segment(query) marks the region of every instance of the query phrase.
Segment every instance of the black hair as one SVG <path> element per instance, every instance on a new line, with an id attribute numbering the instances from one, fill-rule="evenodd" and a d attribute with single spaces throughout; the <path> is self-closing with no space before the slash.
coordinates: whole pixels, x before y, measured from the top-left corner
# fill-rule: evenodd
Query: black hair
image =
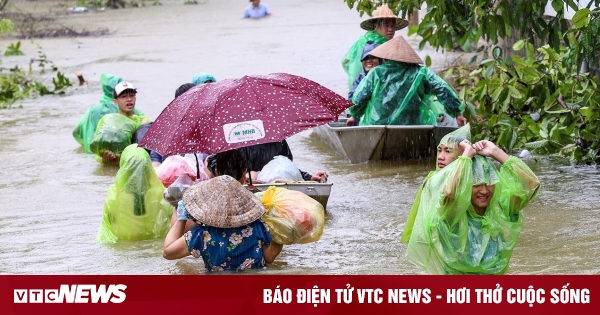
<path id="1" fill-rule="evenodd" d="M 195 86 L 197 86 L 191 83 L 184 83 L 186 84 L 182 84 L 179 88 L 176 89 L 175 94 L 175 98 L 176 98 L 190 89 Z"/>
<path id="2" fill-rule="evenodd" d="M 244 173 L 248 170 L 246 158 L 236 149 L 235 149 L 215 154 L 214 158 L 208 157 L 208 167 L 211 172 L 216 176 L 224 175 L 228 175 L 238 180 L 242 180 L 244 176 Z"/>
<path id="3" fill-rule="evenodd" d="M 120 95 L 127 92 L 132 93 L 135 95 L 136 93 L 137 95 L 137 90 L 135 89 L 126 89 L 122 91 L 121 94 L 117 95 L 116 90 L 113 90 L 113 98 L 115 99 Z"/>

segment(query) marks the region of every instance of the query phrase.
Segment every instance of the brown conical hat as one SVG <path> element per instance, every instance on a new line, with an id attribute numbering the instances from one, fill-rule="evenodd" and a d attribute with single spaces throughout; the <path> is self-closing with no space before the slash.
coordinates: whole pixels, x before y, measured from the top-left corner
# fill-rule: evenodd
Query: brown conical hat
<path id="1" fill-rule="evenodd" d="M 380 19 L 396 19 L 396 31 L 405 28 L 409 23 L 407 20 L 400 18 L 394 14 L 392 10 L 386 5 L 382 5 L 372 12 L 372 17 L 360 23 L 360 27 L 365 30 L 369 31 L 374 30 L 374 24 L 375 20 Z"/>
<path id="2" fill-rule="evenodd" d="M 370 52 L 370 55 L 388 60 L 392 60 L 406 63 L 417 64 L 423 64 L 424 62 L 406 40 L 402 36 L 398 36 L 382 44 Z"/>
<path id="3" fill-rule="evenodd" d="M 251 223 L 257 220 L 265 213 L 265 209 L 261 201 L 258 199 L 238 181 L 227 175 L 215 177 L 209 180 L 197 183 L 187 189 L 183 195 L 183 201 L 186 209 L 191 216 L 198 221 L 207 225 L 220 228 L 230 228 L 243 226 Z"/>

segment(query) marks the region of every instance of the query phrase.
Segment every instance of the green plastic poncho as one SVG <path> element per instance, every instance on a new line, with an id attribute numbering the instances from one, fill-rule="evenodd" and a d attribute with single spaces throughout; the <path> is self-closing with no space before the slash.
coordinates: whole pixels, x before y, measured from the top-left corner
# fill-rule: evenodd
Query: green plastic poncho
<path id="1" fill-rule="evenodd" d="M 372 41 L 379 45 L 384 43 L 389 39 L 373 31 L 368 31 L 357 40 L 350 48 L 344 56 L 342 60 L 342 66 L 344 70 L 348 76 L 348 86 L 349 90 L 351 90 L 355 79 L 363 70 L 361 59 L 365 45 L 368 41 Z"/>
<path id="2" fill-rule="evenodd" d="M 461 154 L 459 146 L 459 143 L 465 139 L 471 141 L 470 124 L 466 124 L 466 125 L 451 132 L 445 135 L 440 141 L 438 148 L 442 145 L 444 145 L 454 151 L 454 160 Z M 436 162 L 436 170 L 429 173 L 423 182 L 418 191 L 412 206 L 400 240 L 404 244 L 409 242 L 420 203 L 422 191 L 423 187 L 432 176 L 440 170 Z"/>
<path id="3" fill-rule="evenodd" d="M 98 123 L 93 139 L 89 145 L 89 149 L 100 158 L 105 151 L 111 151 L 116 155 L 120 155 L 126 147 L 130 145 L 134 132 L 143 124 L 149 122 L 149 119 L 145 116 L 131 115 L 133 116 L 126 116 L 119 113 L 111 113 L 103 116 Z"/>
<path id="4" fill-rule="evenodd" d="M 98 123 L 103 116 L 109 113 L 118 113 L 119 109 L 113 101 L 113 97 L 114 87 L 121 82 L 125 80 L 121 77 L 105 73 L 101 73 L 101 80 L 103 95 L 98 103 L 89 108 L 80 119 L 76 126 L 73 129 L 72 134 L 75 140 L 81 145 L 82 145 L 86 153 L 94 153 L 90 150 L 89 145 L 93 139 Z M 134 115 L 145 115 L 140 111 L 134 108 Z"/>
<path id="5" fill-rule="evenodd" d="M 462 156 L 430 178 L 423 188 L 419 209 L 406 254 L 406 258 L 430 274 L 502 274 L 506 273 L 513 250 L 517 243 L 522 228 L 523 216 L 521 211 L 538 192 L 540 184 L 535 175 L 526 164 L 516 157 L 512 156 L 504 163 L 498 174 L 490 159 L 478 155 L 473 159 Z M 495 190 L 483 216 L 477 214 L 471 203 L 472 186 L 483 183 L 494 185 Z"/>
<path id="6" fill-rule="evenodd" d="M 355 105 L 349 108 L 350 114 L 356 118 L 360 118 L 360 125 L 437 125 L 437 110 L 430 105 L 430 98 L 433 94 L 443 106 L 447 114 L 454 118 L 465 110 L 453 89 L 445 81 L 429 68 L 419 65 L 393 61 L 388 61 L 383 64 L 372 69 L 356 88 L 352 101 Z"/>
<path id="7" fill-rule="evenodd" d="M 110 187 L 105 200 L 102 221 L 96 237 L 96 242 L 103 243 L 114 243 L 118 241 L 132 241 L 152 239 L 164 237 L 170 229 L 170 220 L 174 208 L 163 198 L 164 186 L 158 178 L 153 168 L 147 151 L 136 144 L 132 144 L 123 151 L 120 161 L 120 168 L 116 175 L 114 184 Z"/>

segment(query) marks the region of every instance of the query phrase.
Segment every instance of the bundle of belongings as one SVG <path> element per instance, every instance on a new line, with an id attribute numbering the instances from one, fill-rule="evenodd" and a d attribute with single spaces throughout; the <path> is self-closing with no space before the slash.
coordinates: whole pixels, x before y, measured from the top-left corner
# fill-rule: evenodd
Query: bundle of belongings
<path id="1" fill-rule="evenodd" d="M 263 192 L 254 193 L 262 202 L 265 207 L 266 211 L 262 218 L 269 227 L 273 241 L 284 245 L 295 244 L 301 244 L 318 241 L 323 233 L 324 227 L 324 210 L 321 204 L 304 193 L 280 187 L 272 186 Z"/>

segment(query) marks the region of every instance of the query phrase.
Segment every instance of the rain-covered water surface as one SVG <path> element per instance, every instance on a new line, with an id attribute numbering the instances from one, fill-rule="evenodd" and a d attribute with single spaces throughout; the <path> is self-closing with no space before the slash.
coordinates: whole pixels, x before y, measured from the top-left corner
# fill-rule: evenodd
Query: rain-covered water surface
<path id="1" fill-rule="evenodd" d="M 269 3 L 274 13 L 272 18 L 256 21 L 240 19 L 247 2 L 221 0 L 195 6 L 184 6 L 182 1 L 161 1 L 163 6 L 66 16 L 63 22 L 88 28 L 107 27 L 115 33 L 102 37 L 22 41 L 25 57 L 2 58 L 6 67 L 17 61 L 28 63 L 40 44 L 49 58 L 76 83 L 74 73 L 80 71 L 91 84 L 86 88 L 75 88 L 63 96 L 50 96 L 23 102 L 23 109 L 0 110 L 0 155 L 2 159 L 0 182 L 0 273 L 35 274 L 193 274 L 202 272 L 202 261 L 190 258 L 170 262 L 161 257 L 162 240 L 122 243 L 111 247 L 93 242 L 100 222 L 104 198 L 116 172 L 115 167 L 102 167 L 92 155 L 84 154 L 71 135 L 71 130 L 85 110 L 99 100 L 101 93 L 99 78 L 101 71 L 121 75 L 138 87 L 137 106 L 153 120 L 172 99 L 176 88 L 190 80 L 196 72 L 209 71 L 219 79 L 240 77 L 244 75 L 286 72 L 309 78 L 343 95 L 347 93 L 340 59 L 353 41 L 364 32 L 357 27 L 361 19 L 341 1 L 315 0 L 282 0 Z M 257 272 L 265 274 L 412 274 L 421 272 L 404 258 L 406 246 L 398 242 L 410 207 L 421 181 L 434 166 L 433 159 L 407 163 L 379 162 L 353 165 L 339 157 L 309 130 L 288 139 L 296 162 L 301 169 L 311 172 L 327 170 L 333 184 L 326 217 L 325 231 L 320 241 L 308 244 L 286 246 L 273 266 Z M 525 222 L 521 238 L 511 261 L 510 274 L 598 274 L 600 247 L 600 171 L 594 167 L 575 167 L 539 158 L 527 161 L 542 182 L 542 192 L 525 210 Z M 443 67 L 443 58 L 432 52 L 436 66 Z M 1 40 L 0 48 L 13 41 Z M 406 29 L 397 33 L 406 36 Z"/>

